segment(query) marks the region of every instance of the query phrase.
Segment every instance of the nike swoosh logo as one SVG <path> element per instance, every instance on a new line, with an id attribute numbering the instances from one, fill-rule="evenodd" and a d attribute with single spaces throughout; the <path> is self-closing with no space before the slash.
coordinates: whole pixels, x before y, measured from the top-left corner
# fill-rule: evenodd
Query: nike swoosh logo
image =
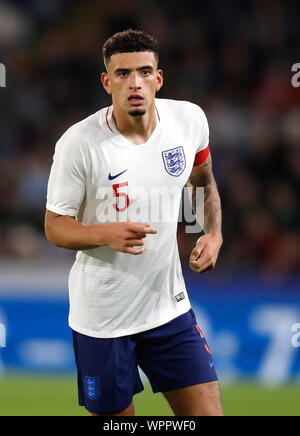
<path id="1" fill-rule="evenodd" d="M 109 173 L 108 178 L 109 180 L 113 180 L 115 179 L 127 171 L 129 169 L 127 169 L 125 170 L 120 173 L 116 175 L 112 176 L 111 173 Z"/>
<path id="2" fill-rule="evenodd" d="M 214 361 L 209 361 L 209 366 L 212 368 L 214 365 Z"/>

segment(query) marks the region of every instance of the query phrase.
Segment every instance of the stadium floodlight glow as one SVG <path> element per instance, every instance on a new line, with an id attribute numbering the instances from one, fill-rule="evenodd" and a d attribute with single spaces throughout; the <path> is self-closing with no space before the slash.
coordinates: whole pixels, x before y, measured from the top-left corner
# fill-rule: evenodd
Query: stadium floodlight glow
<path id="1" fill-rule="evenodd" d="M 295 89 L 296 88 L 300 87 L 300 63 L 296 63 L 292 65 L 291 71 L 297 73 L 295 74 L 294 74 L 291 80 L 292 85 Z"/>
<path id="2" fill-rule="evenodd" d="M 0 87 L 6 87 L 6 68 L 4 64 L 0 63 Z"/>

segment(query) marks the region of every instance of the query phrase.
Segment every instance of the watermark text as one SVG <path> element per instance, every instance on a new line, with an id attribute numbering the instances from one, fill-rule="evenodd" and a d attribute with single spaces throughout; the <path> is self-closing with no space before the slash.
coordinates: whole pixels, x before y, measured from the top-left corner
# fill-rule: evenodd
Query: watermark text
<path id="1" fill-rule="evenodd" d="M 292 346 L 296 348 L 300 347 L 300 323 L 296 323 L 292 325 L 291 331 L 295 333 L 292 337 L 291 343 L 292 341 Z"/>
<path id="2" fill-rule="evenodd" d="M 5 348 L 6 346 L 6 328 L 4 324 L 2 323 L 0 323 L 0 348 Z"/>
<path id="3" fill-rule="evenodd" d="M 4 64 L 0 63 L 0 86 L 1 88 L 6 87 L 6 68 Z"/>
<path id="4" fill-rule="evenodd" d="M 141 187 L 128 188 L 128 182 L 115 185 L 113 190 L 109 187 L 100 187 L 97 192 L 96 196 L 97 202 L 96 215 L 97 219 L 100 223 L 115 222 L 125 222 L 129 221 L 136 222 L 166 223 L 173 224 L 179 222 L 186 222 L 185 233 L 199 233 L 204 225 L 204 187 L 196 187 L 192 196 L 192 188 L 186 187 L 182 190 L 178 187 L 152 187 L 148 189 Z M 194 201 L 195 214 L 192 207 Z"/>
<path id="5" fill-rule="evenodd" d="M 300 87 L 300 63 L 296 63 L 292 65 L 291 71 L 295 73 L 292 77 L 291 82 L 293 87 L 296 88 Z"/>

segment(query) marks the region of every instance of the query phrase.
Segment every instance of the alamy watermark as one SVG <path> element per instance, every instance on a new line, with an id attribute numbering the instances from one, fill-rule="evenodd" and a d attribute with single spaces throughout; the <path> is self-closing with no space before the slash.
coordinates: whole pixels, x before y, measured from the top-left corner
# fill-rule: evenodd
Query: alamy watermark
<path id="1" fill-rule="evenodd" d="M 0 348 L 5 348 L 6 346 L 6 328 L 4 324 L 2 323 L 0 323 Z"/>
<path id="2" fill-rule="evenodd" d="M 292 77 L 291 82 L 293 87 L 296 88 L 300 87 L 300 63 L 296 63 L 292 65 L 291 71 L 295 73 Z"/>
<path id="3" fill-rule="evenodd" d="M 186 233 L 198 233 L 203 229 L 204 223 L 204 187 L 196 187 L 193 193 L 192 187 L 186 187 L 182 190 L 178 187 L 156 187 L 152 186 L 151 188 L 137 187 L 129 188 L 127 182 L 113 185 L 113 190 L 109 187 L 100 187 L 97 192 L 96 196 L 97 202 L 96 215 L 98 222 L 104 223 L 111 222 L 139 222 L 164 223 L 174 224 L 178 222 L 185 222 L 186 226 L 185 229 Z M 192 206 L 194 202 L 195 214 Z"/>
<path id="4" fill-rule="evenodd" d="M 1 88 L 6 87 L 6 68 L 4 64 L 0 63 L 0 86 Z"/>
<path id="5" fill-rule="evenodd" d="M 292 332 L 296 332 L 295 333 L 292 337 L 291 342 L 292 342 L 292 346 L 296 348 L 300 347 L 300 323 L 296 323 L 292 325 L 291 330 Z"/>

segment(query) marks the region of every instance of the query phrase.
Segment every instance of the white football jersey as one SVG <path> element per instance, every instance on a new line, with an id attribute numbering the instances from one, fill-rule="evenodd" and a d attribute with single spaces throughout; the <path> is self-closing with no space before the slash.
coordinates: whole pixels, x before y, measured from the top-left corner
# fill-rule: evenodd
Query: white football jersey
<path id="1" fill-rule="evenodd" d="M 191 308 L 182 273 L 177 244 L 177 223 L 182 190 L 190 175 L 196 154 L 208 146 L 208 124 L 203 111 L 197 105 L 187 102 L 163 99 L 156 99 L 157 124 L 150 138 L 143 145 L 135 145 L 117 131 L 112 116 L 113 106 L 103 109 L 74 125 L 60 138 L 56 147 L 48 185 L 47 209 L 58 214 L 76 217 L 78 221 L 86 225 L 93 225 L 111 222 L 141 222 L 148 223 L 158 230 L 157 234 L 147 235 L 144 241 L 145 252 L 137 256 L 117 251 L 107 246 L 78 251 L 69 276 L 69 295 L 70 301 L 69 326 L 76 331 L 89 336 L 102 338 L 117 337 L 133 334 L 157 327 L 188 311 Z"/>

